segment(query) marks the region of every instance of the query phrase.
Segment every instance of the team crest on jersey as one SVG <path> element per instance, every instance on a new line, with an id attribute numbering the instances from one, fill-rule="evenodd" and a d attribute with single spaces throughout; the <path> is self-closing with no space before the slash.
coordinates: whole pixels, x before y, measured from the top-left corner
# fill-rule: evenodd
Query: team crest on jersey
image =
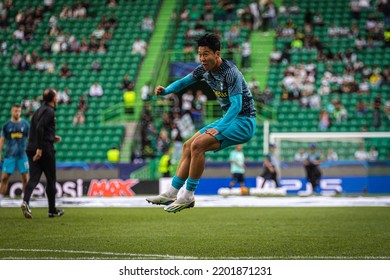
<path id="1" fill-rule="evenodd" d="M 217 90 L 213 90 L 216 96 L 220 98 L 225 97 L 229 96 L 228 95 L 228 93 L 226 92 L 222 92 Z"/>

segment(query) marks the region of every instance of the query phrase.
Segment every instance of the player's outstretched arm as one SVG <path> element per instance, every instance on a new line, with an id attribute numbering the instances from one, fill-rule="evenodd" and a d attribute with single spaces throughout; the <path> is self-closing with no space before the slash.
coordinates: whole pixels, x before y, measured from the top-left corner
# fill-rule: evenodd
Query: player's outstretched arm
<path id="1" fill-rule="evenodd" d="M 179 92 L 192 84 L 196 82 L 196 80 L 192 78 L 192 76 L 193 75 L 189 74 L 188 75 L 181 79 L 174 82 L 167 87 L 165 89 L 164 87 L 160 85 L 155 88 L 155 94 L 158 95 L 164 95 L 164 96 L 171 93 L 175 93 Z"/>

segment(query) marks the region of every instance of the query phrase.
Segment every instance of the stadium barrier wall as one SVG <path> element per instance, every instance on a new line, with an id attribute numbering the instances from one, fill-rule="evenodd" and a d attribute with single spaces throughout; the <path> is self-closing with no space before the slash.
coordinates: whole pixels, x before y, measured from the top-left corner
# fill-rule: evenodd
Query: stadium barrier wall
<path id="1" fill-rule="evenodd" d="M 165 186 L 170 184 L 171 178 L 156 180 L 138 180 L 137 178 L 129 179 L 131 171 L 141 167 L 128 164 L 109 165 L 103 164 L 90 165 L 86 168 L 73 168 L 69 166 L 58 168 L 57 174 L 57 197 L 63 197 L 70 196 L 74 197 L 81 196 L 128 196 L 159 193 Z M 321 165 L 323 175 L 320 186 L 316 191 L 332 194 L 336 192 L 343 194 L 390 194 L 390 161 L 374 162 L 341 161 L 336 163 L 326 162 Z M 229 164 L 223 163 L 208 163 L 196 194 L 214 195 L 218 193 L 218 189 L 227 187 L 231 179 Z M 280 182 L 281 187 L 285 189 L 287 194 L 293 195 L 308 192 L 310 185 L 306 180 L 303 165 L 296 163 L 282 163 Z M 246 185 L 251 188 L 259 188 L 263 178 L 258 177 L 262 170 L 261 163 L 247 163 Z M 22 185 L 20 175 L 16 173 L 11 176 L 7 195 L 14 198 L 21 194 Z M 45 179 L 42 175 L 42 180 L 34 192 L 34 196 L 44 196 Z M 274 187 L 266 183 L 266 188 Z"/>

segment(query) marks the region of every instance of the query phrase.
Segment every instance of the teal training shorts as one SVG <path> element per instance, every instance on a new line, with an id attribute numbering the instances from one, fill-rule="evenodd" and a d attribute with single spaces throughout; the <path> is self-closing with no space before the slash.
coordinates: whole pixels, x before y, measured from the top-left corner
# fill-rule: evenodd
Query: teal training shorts
<path id="1" fill-rule="evenodd" d="M 221 132 L 214 137 L 221 142 L 221 150 L 227 147 L 245 143 L 251 139 L 255 133 L 256 127 L 256 122 L 255 118 L 248 117 L 244 116 L 239 116 L 233 120 L 228 128 L 221 133 Z M 220 119 L 202 128 L 199 132 L 202 134 L 208 129 L 215 128 L 222 119 Z"/>
<path id="2" fill-rule="evenodd" d="M 16 166 L 18 169 L 20 174 L 26 173 L 29 171 L 29 167 L 28 158 L 26 157 L 22 158 L 5 158 L 3 163 L 2 166 L 2 171 L 3 173 L 12 174 L 14 173 Z"/>

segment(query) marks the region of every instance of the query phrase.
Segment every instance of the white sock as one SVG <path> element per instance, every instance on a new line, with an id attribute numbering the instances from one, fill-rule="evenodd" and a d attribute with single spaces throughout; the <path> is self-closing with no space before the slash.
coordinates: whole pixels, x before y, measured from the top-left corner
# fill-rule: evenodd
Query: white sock
<path id="1" fill-rule="evenodd" d="M 179 191 L 179 190 L 171 186 L 170 186 L 166 193 L 169 197 L 176 197 Z"/>
<path id="2" fill-rule="evenodd" d="M 186 189 L 184 189 L 182 196 L 185 200 L 193 200 L 194 198 L 194 191 L 190 191 Z"/>

